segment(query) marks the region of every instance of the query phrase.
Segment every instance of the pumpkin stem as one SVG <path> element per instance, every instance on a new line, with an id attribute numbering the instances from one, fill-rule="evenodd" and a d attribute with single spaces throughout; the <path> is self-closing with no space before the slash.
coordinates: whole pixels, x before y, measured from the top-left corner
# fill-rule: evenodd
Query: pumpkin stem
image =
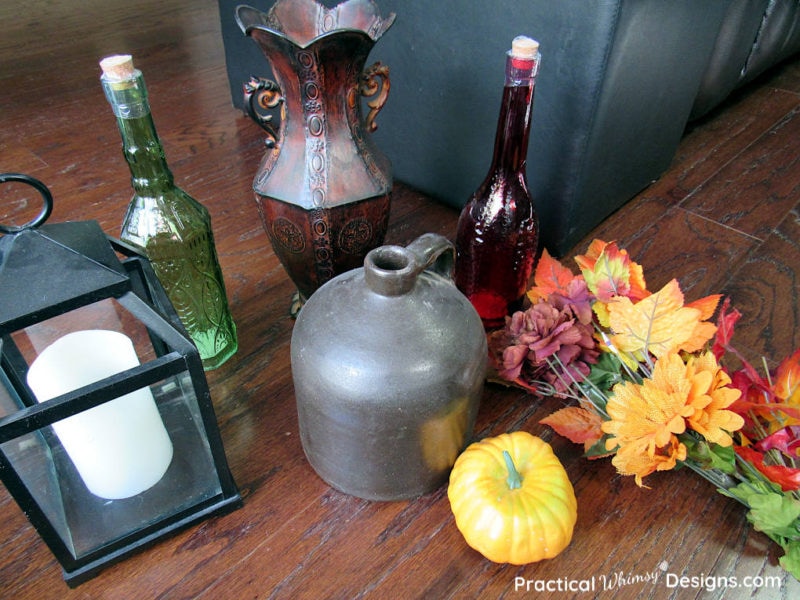
<path id="1" fill-rule="evenodd" d="M 511 456 L 507 450 L 503 450 L 503 457 L 505 461 L 508 472 L 508 476 L 506 480 L 509 489 L 518 489 L 522 487 L 522 478 L 515 466 Z"/>

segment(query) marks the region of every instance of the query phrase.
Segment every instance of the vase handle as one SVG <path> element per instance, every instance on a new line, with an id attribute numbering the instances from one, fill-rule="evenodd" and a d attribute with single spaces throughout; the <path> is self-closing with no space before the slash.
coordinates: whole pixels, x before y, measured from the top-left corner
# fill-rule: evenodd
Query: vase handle
<path id="1" fill-rule="evenodd" d="M 263 110 L 274 110 L 283 105 L 284 99 L 280 87 L 275 81 L 260 77 L 251 76 L 250 80 L 243 85 L 245 110 L 249 117 L 267 132 L 267 138 L 265 143 L 268 148 L 273 148 L 277 142 L 277 133 L 272 123 L 273 115 L 257 111 L 256 105 Z"/>
<path id="2" fill-rule="evenodd" d="M 370 109 L 366 119 L 366 127 L 368 132 L 373 132 L 378 128 L 375 119 L 378 113 L 383 107 L 389 95 L 390 88 L 389 67 L 378 62 L 375 62 L 361 74 L 359 84 L 359 93 L 365 97 L 377 96 L 374 100 L 368 101 L 367 105 Z"/>

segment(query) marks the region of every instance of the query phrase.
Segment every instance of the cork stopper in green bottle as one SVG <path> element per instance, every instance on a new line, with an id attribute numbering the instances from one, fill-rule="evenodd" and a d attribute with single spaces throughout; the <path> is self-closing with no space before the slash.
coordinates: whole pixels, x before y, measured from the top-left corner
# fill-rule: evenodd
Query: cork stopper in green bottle
<path id="1" fill-rule="evenodd" d="M 104 76 L 109 82 L 118 82 L 132 79 L 135 75 L 135 71 L 131 55 L 114 55 L 103 58 L 99 63 Z"/>

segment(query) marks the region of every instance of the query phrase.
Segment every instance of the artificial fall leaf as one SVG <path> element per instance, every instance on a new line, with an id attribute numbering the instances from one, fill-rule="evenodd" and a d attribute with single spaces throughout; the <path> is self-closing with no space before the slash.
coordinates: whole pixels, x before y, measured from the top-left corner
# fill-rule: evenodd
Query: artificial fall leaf
<path id="1" fill-rule="evenodd" d="M 602 419 L 598 414 L 580 407 L 566 407 L 551 414 L 539 422 L 549 426 L 562 436 L 577 444 L 583 444 L 586 452 L 604 435 L 601 429 Z"/>
<path id="2" fill-rule="evenodd" d="M 780 465 L 768 465 L 764 463 L 765 458 L 764 454 L 748 447 L 735 446 L 736 453 L 743 459 L 751 464 L 772 482 L 780 486 L 783 491 L 794 491 L 800 489 L 800 469 L 787 467 Z"/>
<path id="3" fill-rule="evenodd" d="M 749 510 L 747 516 L 748 520 L 752 523 L 755 529 L 775 538 L 790 539 L 796 537 L 798 532 L 796 523 L 800 515 L 800 502 L 790 494 L 767 493 L 754 495 L 749 498 Z"/>
<path id="4" fill-rule="evenodd" d="M 800 425 L 800 402 L 789 400 L 783 400 L 776 392 L 772 384 L 751 365 L 742 358 L 743 367 L 732 374 L 732 385 L 743 392 L 740 398 L 729 408 L 739 414 L 746 420 L 748 434 L 753 436 L 764 430 L 771 434 L 786 426 Z M 776 381 L 781 381 L 787 374 L 791 360 L 782 362 L 783 369 L 779 368 L 775 375 Z M 775 388 L 785 384 L 775 383 Z M 781 387 L 782 392 L 787 391 Z"/>
<path id="5" fill-rule="evenodd" d="M 720 294 L 713 295 L 710 295 L 692 302 L 685 305 L 688 307 L 700 310 L 700 318 L 703 320 L 707 320 L 713 317 L 715 313 L 720 300 L 723 296 Z"/>
<path id="6" fill-rule="evenodd" d="M 581 270 L 594 270 L 594 264 L 602 254 L 605 247 L 609 245 L 609 243 L 596 238 L 594 238 L 587 249 L 586 254 L 576 256 L 575 259 Z M 616 242 L 610 242 L 613 244 Z"/>
<path id="7" fill-rule="evenodd" d="M 731 376 L 734 386 L 742 391 L 742 399 L 754 403 L 771 403 L 776 401 L 776 397 L 769 381 L 762 376 L 751 364 L 742 358 L 742 368 L 732 373 Z"/>
<path id="8" fill-rule="evenodd" d="M 688 308 L 694 308 L 700 310 L 700 321 L 696 326 L 689 339 L 678 348 L 681 350 L 690 353 L 698 352 L 704 348 L 708 341 L 715 337 L 717 326 L 707 320 L 713 317 L 722 295 L 711 295 L 685 305 Z"/>
<path id="9" fill-rule="evenodd" d="M 760 440 L 755 444 L 755 448 L 763 452 L 775 449 L 790 457 L 794 458 L 800 455 L 800 426 L 787 426 Z"/>
<path id="10" fill-rule="evenodd" d="M 789 540 L 782 544 L 782 546 L 785 552 L 784 556 L 780 557 L 779 562 L 780 566 L 797 579 L 800 580 L 800 540 Z"/>
<path id="11" fill-rule="evenodd" d="M 659 291 L 635 303 L 625 297 L 614 297 L 608 304 L 609 324 L 614 334 L 611 339 L 612 345 L 619 351 L 637 354 L 650 353 L 657 357 L 682 348 L 693 336 L 698 325 L 701 321 L 701 312 L 698 308 L 684 307 L 683 302 L 684 298 L 677 281 L 673 279 Z"/>
<path id="12" fill-rule="evenodd" d="M 535 304 L 539 299 L 548 297 L 553 293 L 561 293 L 567 297 L 569 284 L 576 277 L 571 270 L 565 267 L 556 259 L 551 256 L 546 249 L 544 249 L 535 269 L 534 276 L 534 286 L 528 291 L 527 295 L 531 302 Z"/>
<path id="13" fill-rule="evenodd" d="M 589 288 L 601 302 L 607 302 L 615 296 L 626 295 L 629 288 L 629 272 L 627 256 L 621 253 L 615 244 L 608 244 L 590 267 L 589 261 L 582 261 L 580 256 L 576 258 Z"/>
<path id="14" fill-rule="evenodd" d="M 741 313 L 736 309 L 730 310 L 731 301 L 729 297 L 724 299 L 717 321 L 717 329 L 712 350 L 718 361 L 725 354 L 729 346 L 734 333 L 735 325 L 741 317 Z"/>
<path id="15" fill-rule="evenodd" d="M 739 399 L 730 406 L 730 410 L 742 416 L 746 422 L 754 417 L 759 417 L 760 427 L 771 433 L 777 431 L 788 423 L 800 423 L 800 407 L 796 407 L 777 402 L 755 402 Z M 747 429 L 751 430 L 753 426 L 748 426 Z"/>
<path id="16" fill-rule="evenodd" d="M 608 243 L 595 239 L 590 245 L 586 255 L 578 255 L 575 259 L 579 266 L 589 289 L 601 303 L 605 303 L 617 296 L 623 296 L 630 297 L 637 301 L 647 295 L 642 267 L 631 260 L 626 250 L 619 248 L 615 242 Z"/>
<path id="17" fill-rule="evenodd" d="M 796 406 L 800 409 L 800 349 L 797 349 L 792 355 L 784 359 L 779 366 L 775 375 L 773 388 L 776 396 L 781 399 L 784 403 Z"/>
<path id="18" fill-rule="evenodd" d="M 707 342 L 715 336 L 717 328 L 713 323 L 706 321 L 699 321 L 695 327 L 689 339 L 679 346 L 678 350 L 690 353 L 694 353 L 700 351 L 706 346 Z"/>

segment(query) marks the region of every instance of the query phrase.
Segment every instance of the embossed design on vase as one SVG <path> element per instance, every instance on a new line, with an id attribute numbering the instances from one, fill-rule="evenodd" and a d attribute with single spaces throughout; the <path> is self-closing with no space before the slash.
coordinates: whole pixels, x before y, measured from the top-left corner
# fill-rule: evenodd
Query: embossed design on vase
<path id="1" fill-rule="evenodd" d="M 245 84 L 245 105 L 251 117 L 267 131 L 267 150 L 254 179 L 254 190 L 261 219 L 275 252 L 303 298 L 308 298 L 317 288 L 336 275 L 361 266 L 366 252 L 382 244 L 388 224 L 392 180 L 390 163 L 373 142 L 370 133 L 376 128 L 375 118 L 389 95 L 389 70 L 378 62 L 364 69 L 369 51 L 394 21 L 394 13 L 383 19 L 372 0 L 350 0 L 330 9 L 313 0 L 278 0 L 266 14 L 249 6 L 238 6 L 235 17 L 241 29 L 259 45 L 272 69 L 275 81 L 255 77 Z M 368 98 L 368 115 L 362 113 L 362 98 Z"/>

